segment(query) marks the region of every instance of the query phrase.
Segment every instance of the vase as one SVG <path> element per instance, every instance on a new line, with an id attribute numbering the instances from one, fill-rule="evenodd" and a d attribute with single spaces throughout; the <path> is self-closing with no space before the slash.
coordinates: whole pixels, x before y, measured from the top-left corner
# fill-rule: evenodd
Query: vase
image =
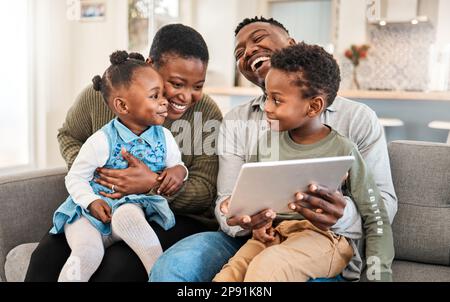
<path id="1" fill-rule="evenodd" d="M 357 66 L 354 66 L 352 74 L 352 78 L 351 89 L 358 90 L 360 89 L 360 86 L 357 75 Z"/>

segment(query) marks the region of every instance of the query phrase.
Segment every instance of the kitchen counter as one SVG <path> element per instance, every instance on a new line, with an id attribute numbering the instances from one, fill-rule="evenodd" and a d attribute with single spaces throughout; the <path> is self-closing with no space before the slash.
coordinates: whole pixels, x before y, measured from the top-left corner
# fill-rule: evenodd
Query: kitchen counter
<path id="1" fill-rule="evenodd" d="M 443 101 L 450 102 L 450 91 L 446 92 L 422 92 L 400 91 L 377 91 L 355 90 L 341 90 L 338 94 L 343 97 L 351 99 L 360 99 L 383 100 L 416 100 L 420 101 L 424 100 Z M 235 96 L 246 96 L 253 97 L 261 94 L 261 89 L 254 87 L 205 87 L 204 91 L 208 94 L 212 95 Z"/>

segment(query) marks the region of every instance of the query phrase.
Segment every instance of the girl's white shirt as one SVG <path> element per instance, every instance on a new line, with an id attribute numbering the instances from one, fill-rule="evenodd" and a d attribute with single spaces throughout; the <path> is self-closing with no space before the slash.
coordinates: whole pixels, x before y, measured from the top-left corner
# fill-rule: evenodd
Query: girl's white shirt
<path id="1" fill-rule="evenodd" d="M 104 131 L 100 130 L 89 137 L 80 150 L 74 162 L 65 179 L 66 187 L 74 202 L 86 209 L 94 200 L 103 198 L 95 193 L 89 183 L 94 178 L 94 173 L 97 168 L 102 167 L 107 163 L 110 153 L 110 148 L 108 139 Z M 167 169 L 181 164 L 186 170 L 185 182 L 188 177 L 189 172 L 181 158 L 181 153 L 177 144 L 171 132 L 167 129 L 163 128 L 166 144 L 166 156 L 165 165 Z"/>

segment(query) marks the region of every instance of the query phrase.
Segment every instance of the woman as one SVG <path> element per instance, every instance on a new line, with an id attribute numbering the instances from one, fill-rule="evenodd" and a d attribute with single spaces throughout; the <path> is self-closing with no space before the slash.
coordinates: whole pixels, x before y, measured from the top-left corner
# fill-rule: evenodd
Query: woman
<path id="1" fill-rule="evenodd" d="M 156 224 L 152 224 L 164 251 L 176 242 L 192 234 L 217 229 L 217 224 L 213 212 L 213 204 L 216 193 L 216 182 L 218 167 L 218 160 L 211 150 L 203 150 L 207 142 L 215 142 L 216 131 L 211 131 L 214 125 L 220 125 L 222 115 L 218 107 L 210 97 L 202 93 L 209 56 L 207 46 L 201 35 L 192 28 L 179 24 L 172 24 L 161 28 L 155 35 L 147 62 L 152 65 L 161 75 L 164 81 L 165 95 L 169 103 L 168 114 L 164 127 L 170 129 L 182 149 L 182 159 L 189 171 L 189 177 L 182 189 L 168 197 L 170 207 L 175 214 L 176 226 L 166 232 Z M 112 119 L 114 115 L 104 103 L 101 94 L 89 86 L 79 96 L 75 104 L 69 111 L 63 126 L 59 131 L 58 136 L 61 152 L 69 168 L 73 162 L 86 139 Z M 99 183 L 112 189 L 113 194 L 100 193 L 105 196 L 116 199 L 128 194 L 152 193 L 160 184 L 158 180 L 159 175 L 153 172 L 137 159 L 127 154 L 129 165 L 128 169 L 118 170 L 98 169 Z M 70 249 L 64 236 L 45 234 L 32 256 L 25 281 L 56 281 L 60 271 L 70 253 Z M 147 281 L 148 277 L 144 267 L 131 249 L 124 242 L 119 242 L 106 249 L 102 264 L 89 281 Z"/>

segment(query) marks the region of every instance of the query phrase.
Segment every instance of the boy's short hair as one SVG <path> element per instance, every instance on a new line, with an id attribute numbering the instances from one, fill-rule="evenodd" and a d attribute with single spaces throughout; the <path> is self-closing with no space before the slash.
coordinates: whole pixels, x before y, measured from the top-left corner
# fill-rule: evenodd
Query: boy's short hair
<path id="1" fill-rule="evenodd" d="M 289 32 L 283 24 L 276 20 L 272 18 L 268 19 L 262 16 L 260 17 L 256 16 L 253 18 L 246 18 L 238 24 L 238 25 L 235 30 L 235 36 L 246 26 L 253 23 L 258 22 L 262 22 L 271 24 L 278 27 L 282 29 L 288 34 L 289 34 Z"/>
<path id="2" fill-rule="evenodd" d="M 149 55 L 156 67 L 164 66 L 164 55 L 171 54 L 183 58 L 188 59 L 192 58 L 201 60 L 203 63 L 208 64 L 209 58 L 209 54 L 207 45 L 201 34 L 191 27 L 180 24 L 169 24 L 160 28 L 156 33 L 152 43 Z"/>
<path id="3" fill-rule="evenodd" d="M 280 50 L 272 55 L 271 60 L 271 67 L 280 70 L 298 74 L 295 84 L 300 87 L 303 98 L 310 98 L 321 95 L 325 96 L 326 106 L 330 106 L 336 98 L 340 83 L 340 70 L 338 64 L 331 54 L 327 52 L 321 47 L 317 45 L 310 45 L 302 42 Z"/>

